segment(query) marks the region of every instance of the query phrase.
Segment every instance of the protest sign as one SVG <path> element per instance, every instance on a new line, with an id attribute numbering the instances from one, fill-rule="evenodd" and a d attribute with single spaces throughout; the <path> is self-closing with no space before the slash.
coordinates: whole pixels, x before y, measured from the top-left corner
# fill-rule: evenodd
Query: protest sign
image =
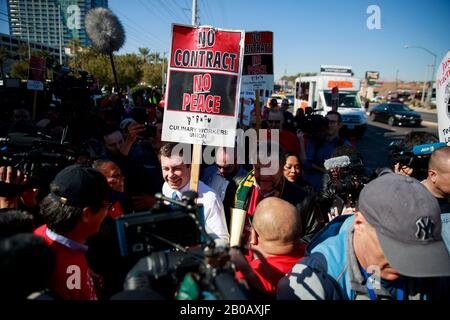
<path id="1" fill-rule="evenodd" d="M 244 32 L 218 29 L 208 26 L 193 27 L 173 24 L 171 54 L 168 71 L 168 82 L 165 101 L 166 106 L 163 124 L 162 140 L 167 141 L 206 145 L 233 147 L 235 143 L 236 128 L 238 112 L 241 74 L 244 44 Z"/>

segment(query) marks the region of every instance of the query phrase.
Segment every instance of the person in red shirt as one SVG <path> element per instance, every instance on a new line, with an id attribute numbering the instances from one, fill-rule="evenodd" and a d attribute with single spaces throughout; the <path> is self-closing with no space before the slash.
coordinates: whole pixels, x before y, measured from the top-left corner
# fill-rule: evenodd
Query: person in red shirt
<path id="1" fill-rule="evenodd" d="M 50 289 L 64 300 L 96 300 L 97 296 L 92 277 L 86 261 L 85 253 L 88 249 L 85 243 L 86 239 L 98 232 L 101 224 L 107 213 L 110 203 L 107 199 L 109 187 L 105 177 L 95 169 L 76 165 L 72 165 L 63 169 L 55 178 L 50 187 L 50 193 L 42 200 L 40 212 L 46 224 L 35 230 L 34 234 L 43 237 L 55 254 L 55 270 L 51 277 Z"/>
<path id="2" fill-rule="evenodd" d="M 248 282 L 250 287 L 265 296 L 271 298 L 275 297 L 276 289 L 278 281 L 290 271 L 294 264 L 304 257 L 305 245 L 300 239 L 302 235 L 301 219 L 299 214 L 294 206 L 288 202 L 276 197 L 270 197 L 263 200 L 259 203 L 253 216 L 251 236 L 251 247 L 254 254 L 249 264 L 246 264 L 242 257 L 238 258 L 236 253 L 232 254 L 233 260 L 240 271 L 236 274 L 238 278 L 245 278 Z"/>
<path id="3" fill-rule="evenodd" d="M 286 152 L 294 153 L 301 156 L 302 152 L 300 142 L 296 134 L 290 131 L 282 129 L 284 120 L 282 111 L 279 109 L 275 109 L 268 112 L 267 121 L 270 131 L 270 136 L 272 140 L 276 140 L 276 138 L 272 136 L 272 130 L 279 130 L 278 133 L 279 142 Z"/>

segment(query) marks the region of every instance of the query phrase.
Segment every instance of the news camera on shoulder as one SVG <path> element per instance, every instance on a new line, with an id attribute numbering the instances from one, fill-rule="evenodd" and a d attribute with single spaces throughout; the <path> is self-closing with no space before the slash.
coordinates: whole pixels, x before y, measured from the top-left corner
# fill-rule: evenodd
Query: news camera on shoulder
<path id="1" fill-rule="evenodd" d="M 428 170 L 428 162 L 433 151 L 448 145 L 445 143 L 439 142 L 438 138 L 430 133 L 414 131 L 406 135 L 404 139 L 392 141 L 388 147 L 393 170 L 399 174 L 411 176 L 419 180 L 420 181 L 426 179 Z"/>
<path id="2" fill-rule="evenodd" d="M 124 285 L 124 291 L 120 293 L 121 298 L 125 296 L 131 299 L 143 291 L 152 293 L 148 298 L 153 300 L 156 296 L 161 299 L 195 300 L 210 299 L 237 300 L 247 299 L 245 290 L 236 282 L 232 265 L 229 254 L 229 248 L 217 245 L 206 231 L 201 219 L 203 207 L 195 204 L 197 193 L 189 191 L 184 193 L 181 201 L 171 199 L 160 194 L 155 195 L 159 201 L 151 210 L 135 214 L 122 216 L 116 220 L 117 231 L 121 255 L 135 260 L 136 264 L 127 274 Z"/>
<path id="3" fill-rule="evenodd" d="M 11 167 L 19 171 L 22 175 L 27 177 L 27 183 L 23 184 L 5 183 L 0 181 L 0 196 L 16 196 L 28 189 L 33 188 L 37 188 L 41 190 L 47 190 L 49 184 L 60 170 L 67 166 L 76 162 L 77 158 L 77 151 L 70 146 L 50 139 L 46 136 L 41 135 L 37 136 L 19 132 L 9 133 L 6 137 L 0 138 L 0 166 L 5 167 Z"/>
<path id="4" fill-rule="evenodd" d="M 324 212 L 329 212 L 331 208 L 336 207 L 339 214 L 343 211 L 344 208 L 354 208 L 357 206 L 357 202 L 360 193 L 363 188 L 371 179 L 367 173 L 362 158 L 355 154 L 350 156 L 344 155 L 331 158 L 325 161 L 324 166 L 328 173 L 324 177 L 321 195 L 321 206 Z"/>

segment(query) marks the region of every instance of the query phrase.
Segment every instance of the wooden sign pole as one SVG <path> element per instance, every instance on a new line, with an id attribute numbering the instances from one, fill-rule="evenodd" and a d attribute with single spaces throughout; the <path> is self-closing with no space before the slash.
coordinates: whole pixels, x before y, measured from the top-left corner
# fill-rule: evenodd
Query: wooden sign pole
<path id="1" fill-rule="evenodd" d="M 191 170 L 190 186 L 190 190 L 192 190 L 196 192 L 198 192 L 199 177 L 200 173 L 200 168 L 202 152 L 202 145 L 196 144 L 194 144 L 193 147 Z"/>
<path id="2" fill-rule="evenodd" d="M 244 108 L 244 100 L 242 97 L 240 100 L 240 115 L 239 128 L 243 128 L 243 124 Z"/>
<path id="3" fill-rule="evenodd" d="M 259 138 L 259 131 L 261 127 L 261 116 L 260 101 L 260 97 L 259 90 L 256 90 L 255 93 L 255 107 L 256 123 L 256 127 L 257 135 Z"/>

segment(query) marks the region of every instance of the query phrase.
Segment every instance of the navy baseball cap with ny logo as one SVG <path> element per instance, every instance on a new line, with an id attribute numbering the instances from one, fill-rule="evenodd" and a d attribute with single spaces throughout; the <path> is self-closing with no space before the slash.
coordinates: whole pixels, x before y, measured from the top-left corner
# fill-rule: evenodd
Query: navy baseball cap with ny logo
<path id="1" fill-rule="evenodd" d="M 441 210 L 438 202 L 432 194 L 416 179 L 409 177 L 392 173 L 386 173 L 366 185 L 361 192 L 359 198 L 358 208 L 369 224 L 375 228 L 383 252 L 390 264 L 402 275 L 413 277 L 425 277 L 450 276 L 450 255 L 441 235 Z"/>

